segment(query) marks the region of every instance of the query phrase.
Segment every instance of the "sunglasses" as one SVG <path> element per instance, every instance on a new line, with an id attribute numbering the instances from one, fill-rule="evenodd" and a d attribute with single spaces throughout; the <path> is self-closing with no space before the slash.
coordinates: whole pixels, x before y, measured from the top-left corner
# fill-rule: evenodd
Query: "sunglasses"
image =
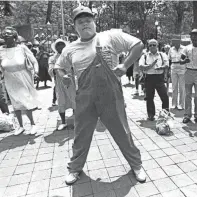
<path id="1" fill-rule="evenodd" d="M 154 44 L 150 44 L 149 47 L 156 47 L 158 45 Z"/>

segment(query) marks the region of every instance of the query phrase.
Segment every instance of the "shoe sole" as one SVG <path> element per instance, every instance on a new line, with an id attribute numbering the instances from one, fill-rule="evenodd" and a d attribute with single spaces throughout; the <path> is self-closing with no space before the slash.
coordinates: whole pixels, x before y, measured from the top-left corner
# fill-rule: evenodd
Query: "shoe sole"
<path id="1" fill-rule="evenodd" d="M 137 179 L 136 175 L 133 169 L 132 171 L 137 181 L 141 183 L 145 183 L 146 181 L 146 177 L 145 180 L 141 180 Z"/>
<path id="2" fill-rule="evenodd" d="M 14 133 L 15 136 L 17 136 L 24 132 L 25 130 L 25 129 L 19 133 L 16 134 Z"/>
<path id="3" fill-rule="evenodd" d="M 65 181 L 65 182 L 68 186 L 72 185 L 76 182 L 78 181 L 76 180 L 80 179 L 78 177 L 75 181 L 67 183 L 69 182 Z"/>
<path id="4" fill-rule="evenodd" d="M 66 180 L 65 183 L 70 186 L 71 185 L 72 185 L 76 182 L 78 182 L 76 181 L 80 179 L 80 175 L 82 172 L 83 171 L 79 172 L 77 179 L 75 181 L 68 183 Z"/>
<path id="5" fill-rule="evenodd" d="M 68 125 L 67 125 L 61 129 L 56 129 L 59 131 L 61 131 L 65 129 Z"/>
<path id="6" fill-rule="evenodd" d="M 136 179 L 137 181 L 141 183 L 145 183 L 146 182 L 146 178 L 145 180 L 140 180 Z"/>

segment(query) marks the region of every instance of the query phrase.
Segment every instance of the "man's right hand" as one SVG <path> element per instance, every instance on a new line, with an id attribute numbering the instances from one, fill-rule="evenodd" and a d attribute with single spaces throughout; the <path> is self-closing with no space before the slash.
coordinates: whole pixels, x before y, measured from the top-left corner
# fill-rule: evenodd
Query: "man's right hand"
<path id="1" fill-rule="evenodd" d="M 149 65 L 152 67 L 157 63 L 158 59 L 157 59 L 151 64 Z"/>
<path id="2" fill-rule="evenodd" d="M 68 75 L 64 75 L 62 79 L 64 86 L 65 84 L 68 88 L 69 87 L 71 83 L 71 79 Z"/>

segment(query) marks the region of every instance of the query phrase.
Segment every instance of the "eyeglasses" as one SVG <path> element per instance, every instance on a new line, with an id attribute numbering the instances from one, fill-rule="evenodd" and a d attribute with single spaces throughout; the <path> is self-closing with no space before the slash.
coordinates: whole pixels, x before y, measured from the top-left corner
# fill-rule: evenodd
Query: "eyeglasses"
<path id="1" fill-rule="evenodd" d="M 158 45 L 154 44 L 150 44 L 149 47 L 156 47 Z"/>

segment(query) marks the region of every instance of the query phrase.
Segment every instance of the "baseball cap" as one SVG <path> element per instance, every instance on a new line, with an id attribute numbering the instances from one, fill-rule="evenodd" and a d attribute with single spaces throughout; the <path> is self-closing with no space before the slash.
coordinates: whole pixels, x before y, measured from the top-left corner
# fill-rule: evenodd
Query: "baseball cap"
<path id="1" fill-rule="evenodd" d="M 193 34 L 197 34 L 197 29 L 193 29 L 190 33 L 190 35 Z"/>
<path id="2" fill-rule="evenodd" d="M 84 6 L 80 6 L 76 8 L 73 10 L 73 20 L 77 19 L 75 18 L 84 13 L 85 14 L 89 14 L 90 16 L 94 16 L 94 15 L 91 10 L 90 8 Z"/>

